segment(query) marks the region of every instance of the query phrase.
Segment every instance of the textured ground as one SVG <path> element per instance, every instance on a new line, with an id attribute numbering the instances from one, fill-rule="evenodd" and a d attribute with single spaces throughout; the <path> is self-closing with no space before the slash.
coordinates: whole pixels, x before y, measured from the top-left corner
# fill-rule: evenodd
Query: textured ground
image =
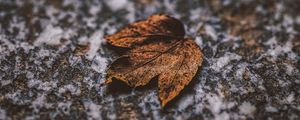
<path id="1" fill-rule="evenodd" d="M 245 0 L 241 1 L 231 0 L 198 0 L 166 0 L 162 1 L 146 0 L 109 0 L 103 1 L 89 0 L 0 0 L 0 119 L 129 119 L 216 119 L 300 119 L 300 0 Z M 176 100 L 164 109 L 160 106 L 157 95 L 157 90 L 155 81 L 150 85 L 143 88 L 132 89 L 121 83 L 116 83 L 111 86 L 100 86 L 104 81 L 106 67 L 118 55 L 106 43 L 103 36 L 114 32 L 121 27 L 136 20 L 143 19 L 154 13 L 159 12 L 167 13 L 183 21 L 188 36 L 194 37 L 196 42 L 203 50 L 205 58 L 203 65 L 195 78 Z"/>

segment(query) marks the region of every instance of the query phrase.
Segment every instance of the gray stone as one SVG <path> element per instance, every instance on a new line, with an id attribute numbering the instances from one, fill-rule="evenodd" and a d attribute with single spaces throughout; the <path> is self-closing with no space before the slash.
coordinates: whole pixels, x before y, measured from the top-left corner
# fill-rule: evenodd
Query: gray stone
<path id="1" fill-rule="evenodd" d="M 25 0 L 0 0 L 0 119 L 223 119 L 300 119 L 300 27 L 299 0 L 286 0 L 282 1 L 272 0 L 259 1 L 253 0 L 241 1 L 229 0 L 215 1 L 205 0 L 201 1 L 191 0 L 165 0 L 161 1 L 147 0 L 106 0 L 102 1 L 94 0 Z M 187 36 L 194 37 L 198 45 L 202 48 L 204 55 L 204 62 L 194 79 L 183 91 L 180 95 L 165 108 L 161 107 L 157 95 L 156 80 L 144 87 L 132 89 L 121 83 L 117 82 L 110 86 L 100 86 L 104 81 L 107 67 L 119 54 L 107 44 L 103 36 L 114 32 L 127 24 L 147 17 L 152 14 L 161 12 L 169 14 L 181 20 L 185 25 Z"/>

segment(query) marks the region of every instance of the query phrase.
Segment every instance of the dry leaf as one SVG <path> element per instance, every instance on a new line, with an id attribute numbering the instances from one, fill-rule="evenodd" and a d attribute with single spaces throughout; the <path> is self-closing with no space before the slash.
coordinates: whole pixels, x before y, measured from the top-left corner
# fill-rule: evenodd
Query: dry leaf
<path id="1" fill-rule="evenodd" d="M 146 40 L 148 40 L 152 38 L 156 38 L 163 37 L 166 39 L 166 37 L 170 38 L 174 38 L 183 39 L 183 38 L 185 34 L 184 28 L 181 22 L 178 20 L 167 15 L 161 14 L 157 14 L 149 17 L 148 19 L 136 22 L 127 26 L 116 33 L 115 34 L 106 36 L 105 38 L 108 42 L 114 46 L 127 48 L 131 48 L 133 45 L 142 43 Z"/>
<path id="2" fill-rule="evenodd" d="M 160 38 L 152 39 L 146 37 L 144 38 L 149 40 L 146 42 L 139 39 L 130 38 L 132 45 L 136 43 L 136 41 L 141 42 L 139 46 L 133 47 L 123 55 L 111 64 L 107 72 L 107 77 L 106 84 L 111 83 L 113 79 L 121 80 L 131 87 L 134 87 L 146 85 L 151 80 L 158 75 L 158 80 L 159 96 L 162 106 L 164 106 L 171 100 L 178 95 L 183 88 L 190 82 L 196 73 L 199 66 L 202 62 L 202 53 L 200 49 L 194 41 L 194 40 L 190 38 L 186 39 L 183 38 L 184 32 L 180 32 L 179 31 L 180 35 L 174 33 L 165 35 L 162 34 Z M 112 42 L 112 45 L 118 46 L 123 45 L 122 40 L 115 39 L 115 41 L 118 41 L 118 45 Z M 152 16 L 167 16 L 165 15 L 153 15 L 145 21 L 154 21 Z M 116 33 L 108 37 L 115 38 L 121 34 L 120 33 Z M 168 23 L 168 25 L 173 26 L 181 26 L 174 23 Z M 150 26 L 158 24 L 153 22 L 153 24 L 149 24 L 148 28 L 152 28 L 154 26 Z M 171 39 L 169 39 L 169 35 L 178 36 Z M 166 29 L 166 26 L 165 31 L 169 31 L 170 28 Z M 156 21 L 161 23 L 161 20 Z M 155 26 L 158 27 L 165 27 L 163 26 Z M 146 35 L 149 32 L 145 32 Z M 145 35 L 140 35 L 139 37 Z M 173 18 L 172 19 L 179 21 Z M 127 29 L 128 27 L 124 28 Z"/>

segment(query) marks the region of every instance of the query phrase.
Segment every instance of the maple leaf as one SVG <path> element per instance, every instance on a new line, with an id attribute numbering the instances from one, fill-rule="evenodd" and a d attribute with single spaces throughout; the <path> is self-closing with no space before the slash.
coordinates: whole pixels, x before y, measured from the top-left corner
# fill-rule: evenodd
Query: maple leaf
<path id="1" fill-rule="evenodd" d="M 164 39 L 169 38 L 176 38 L 181 39 L 184 37 L 185 33 L 183 24 L 178 20 L 174 18 L 167 15 L 161 14 L 157 14 L 150 16 L 148 19 L 136 22 L 129 25 L 112 35 L 105 36 L 105 39 L 111 44 L 118 47 L 129 48 L 136 44 L 140 44 L 147 40 L 151 39 L 152 38 L 157 38 L 164 37 Z"/>
<path id="2" fill-rule="evenodd" d="M 150 82 L 154 77 L 158 76 L 159 99 L 160 99 L 162 106 L 164 106 L 175 97 L 179 94 L 182 90 L 192 79 L 195 75 L 197 71 L 199 66 L 202 62 L 202 53 L 199 47 L 192 38 L 188 38 L 184 39 L 184 32 L 178 32 L 178 34 L 174 32 L 167 32 L 161 33 L 159 38 L 148 38 L 150 37 L 143 38 L 144 40 L 129 38 L 129 44 L 123 44 L 120 39 L 116 40 L 108 40 L 112 45 L 124 47 L 128 47 L 132 48 L 119 58 L 112 63 L 107 71 L 107 79 L 105 82 L 106 84 L 110 83 L 115 79 L 120 80 L 124 82 L 128 85 L 132 87 L 143 86 Z M 113 35 L 120 36 L 124 36 L 122 30 L 118 33 L 108 36 L 111 38 L 120 38 Z M 151 19 L 158 18 L 152 16 L 156 16 L 158 15 L 154 15 L 149 17 L 147 21 L 156 21 Z M 180 26 L 183 24 L 176 25 L 180 23 L 167 23 L 171 26 Z M 143 25 L 151 25 L 147 28 L 152 28 L 154 23 L 143 23 Z M 168 19 L 172 19 L 171 21 L 179 21 L 174 18 L 168 17 Z M 170 31 L 171 28 L 165 27 L 165 31 Z M 136 41 L 140 42 L 138 46 L 131 46 L 137 43 Z M 137 37 L 151 35 L 149 34 L 144 35 L 142 34 Z M 167 16 L 159 14 L 158 16 Z M 177 37 L 170 37 L 170 35 L 175 36 Z M 155 22 L 162 22 L 159 20 Z M 165 26 L 156 26 L 159 27 L 163 27 Z M 119 41 L 117 42 L 111 42 L 113 41 Z M 182 30 L 176 30 L 179 31 L 184 31 Z M 163 20 L 168 21 L 170 20 Z"/>

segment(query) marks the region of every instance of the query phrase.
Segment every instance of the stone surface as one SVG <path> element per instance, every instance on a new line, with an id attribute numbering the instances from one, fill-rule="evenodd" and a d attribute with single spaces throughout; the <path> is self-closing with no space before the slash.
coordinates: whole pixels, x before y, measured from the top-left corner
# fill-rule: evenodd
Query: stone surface
<path id="1" fill-rule="evenodd" d="M 246 0 L 242 1 L 228 0 L 205 0 L 201 1 L 171 0 L 158 1 L 150 0 L 106 0 L 102 1 L 94 0 L 0 0 L 0 119 L 130 119 L 227 119 L 300 119 L 300 9 L 298 0 Z M 103 38 L 104 35 L 113 33 L 118 29 L 127 24 L 136 20 L 143 19 L 154 13 L 167 13 L 179 19 L 184 23 L 188 36 L 196 38 L 196 42 L 203 50 L 205 58 L 204 63 L 197 75 L 188 87 L 183 91 L 179 97 L 165 108 L 161 108 L 157 95 L 156 81 L 145 87 L 132 89 L 121 83 L 115 83 L 110 86 L 100 86 L 104 82 L 105 72 L 109 63 L 119 55 L 106 42 Z"/>

